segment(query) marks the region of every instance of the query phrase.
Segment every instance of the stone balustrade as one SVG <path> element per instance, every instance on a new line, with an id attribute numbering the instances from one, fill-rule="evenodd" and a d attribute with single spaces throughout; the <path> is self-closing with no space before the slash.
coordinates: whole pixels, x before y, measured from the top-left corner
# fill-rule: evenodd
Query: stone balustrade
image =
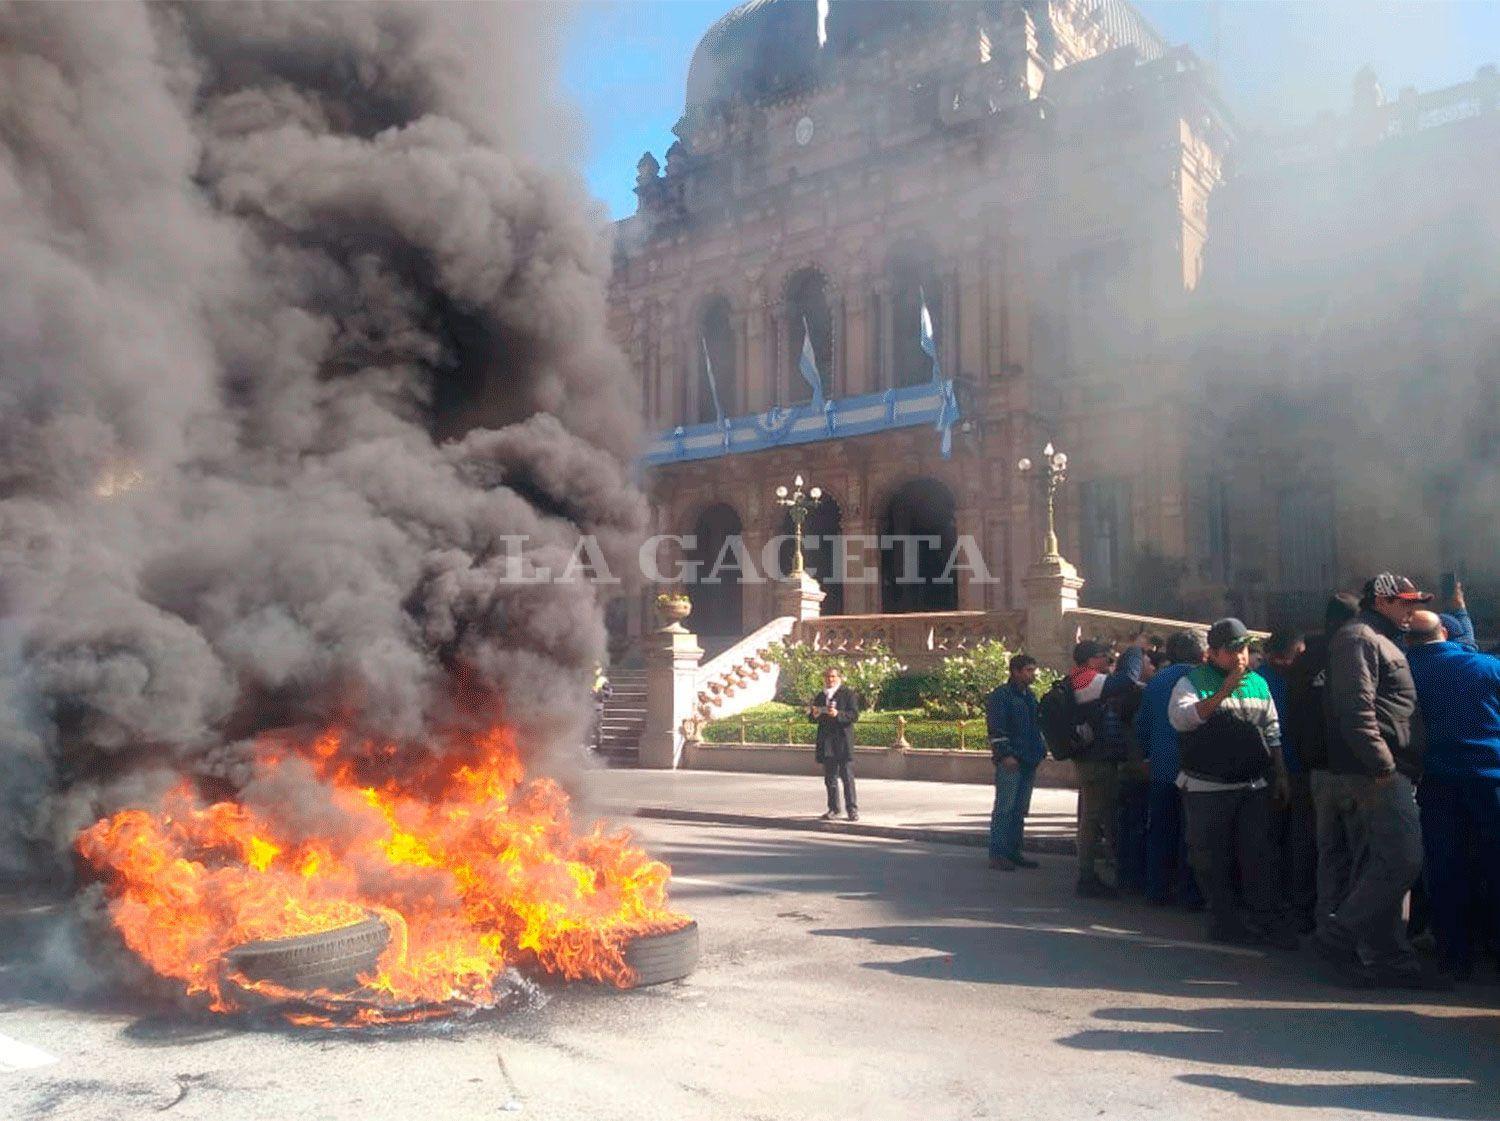
<path id="1" fill-rule="evenodd" d="M 1201 640 L 1206 637 L 1209 624 L 1199 621 L 1189 621 L 1087 608 L 1075 608 L 1063 614 L 1065 627 L 1070 628 L 1071 640 L 1091 639 L 1107 642 L 1126 642 L 1143 632 L 1164 638 L 1176 631 L 1187 631 L 1197 634 Z M 1251 634 L 1259 640 L 1269 637 L 1268 632 L 1251 630 Z"/>
<path id="2" fill-rule="evenodd" d="M 791 641 L 825 652 L 855 658 L 882 646 L 911 668 L 924 668 L 987 641 L 999 640 L 1016 649 L 1024 631 L 1024 611 L 960 611 L 891 615 L 842 615 L 799 620 L 792 630 Z"/>

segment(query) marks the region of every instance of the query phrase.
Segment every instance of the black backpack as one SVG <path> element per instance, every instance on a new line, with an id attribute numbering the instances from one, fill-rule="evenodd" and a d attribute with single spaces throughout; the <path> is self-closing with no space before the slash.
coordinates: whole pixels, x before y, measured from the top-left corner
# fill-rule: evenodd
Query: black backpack
<path id="1" fill-rule="evenodd" d="M 1319 635 L 1308 640 L 1307 648 L 1288 671 L 1288 703 L 1290 711 L 1278 715 L 1283 726 L 1295 744 L 1300 761 L 1305 769 L 1326 769 L 1328 765 L 1330 732 L 1328 715 L 1325 705 L 1328 659 L 1327 638 Z"/>
<path id="2" fill-rule="evenodd" d="M 1049 688 L 1039 703 L 1038 714 L 1041 733 L 1053 758 L 1062 761 L 1075 758 L 1086 744 L 1080 737 L 1077 730 L 1082 721 L 1073 688 L 1067 677 L 1060 677 Z"/>

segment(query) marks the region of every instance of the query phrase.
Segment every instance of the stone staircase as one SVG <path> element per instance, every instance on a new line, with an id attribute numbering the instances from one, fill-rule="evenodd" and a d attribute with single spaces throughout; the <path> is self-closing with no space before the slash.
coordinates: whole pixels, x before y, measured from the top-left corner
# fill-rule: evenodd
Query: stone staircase
<path id="1" fill-rule="evenodd" d="M 633 766 L 637 764 L 639 740 L 644 726 L 646 711 L 646 679 L 644 670 L 618 669 L 609 674 L 613 694 L 604 706 L 600 741 L 596 748 L 597 753 L 613 766 Z"/>
<path id="2" fill-rule="evenodd" d="M 773 698 L 777 671 L 770 657 L 772 642 L 761 646 L 751 641 L 749 649 L 735 649 L 731 656 L 722 655 L 703 669 L 700 675 L 700 688 L 695 697 L 695 718 L 703 723 L 733 715 Z"/>

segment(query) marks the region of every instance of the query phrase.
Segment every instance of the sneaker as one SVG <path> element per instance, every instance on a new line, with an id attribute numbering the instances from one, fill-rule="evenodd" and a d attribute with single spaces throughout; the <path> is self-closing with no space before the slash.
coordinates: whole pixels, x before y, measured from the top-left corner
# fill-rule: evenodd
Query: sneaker
<path id="1" fill-rule="evenodd" d="M 847 820 L 851 821 L 851 822 L 859 820 L 859 816 L 858 811 L 854 809 L 850 809 L 847 814 Z"/>
<path id="2" fill-rule="evenodd" d="M 991 856 L 988 863 L 989 869 L 1011 872 L 1017 870 L 1017 864 L 1011 859 L 1004 856 Z"/>
<path id="3" fill-rule="evenodd" d="M 1009 858 L 1016 867 L 1024 869 L 1035 869 L 1041 867 L 1038 861 L 1019 855 Z"/>
<path id="4" fill-rule="evenodd" d="M 821 820 L 830 821 L 838 819 L 841 816 L 839 811 L 830 809 L 821 815 Z"/>
<path id="5" fill-rule="evenodd" d="M 1083 877 L 1078 880 L 1076 887 L 1076 895 L 1083 898 L 1113 899 L 1118 897 L 1117 890 L 1096 877 Z"/>

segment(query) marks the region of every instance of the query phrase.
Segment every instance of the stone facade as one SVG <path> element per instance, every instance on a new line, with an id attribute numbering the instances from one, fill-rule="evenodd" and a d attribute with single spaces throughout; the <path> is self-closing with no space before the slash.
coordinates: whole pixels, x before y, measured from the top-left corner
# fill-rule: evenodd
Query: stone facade
<path id="1" fill-rule="evenodd" d="M 806 397 L 796 363 L 802 333 L 811 334 L 829 397 L 865 395 L 930 377 L 915 349 L 917 300 L 930 305 L 943 373 L 956 378 L 963 419 L 946 460 L 931 428 L 913 428 L 654 468 L 647 477 L 660 533 L 693 533 L 705 511 L 739 525 L 752 552 L 786 527 L 771 492 L 799 471 L 831 496 L 842 533 L 874 535 L 951 517 L 951 530 L 974 538 L 996 583 L 959 582 L 953 603 L 903 602 L 901 608 L 1014 609 L 1041 537 L 1042 497 L 1014 466 L 1051 439 L 1071 453 L 1071 477 L 1058 507 L 1063 552 L 1082 563 L 1094 604 L 1137 603 L 1129 561 L 1139 540 L 1181 558 L 1198 538 L 1184 466 L 1193 420 L 1160 353 L 1159 325 L 1177 318 L 1202 269 L 1208 199 L 1221 180 L 1232 128 L 1193 56 L 1164 48 L 1126 5 L 1114 1 L 831 4 L 820 48 L 815 3 L 763 0 L 733 12 L 703 39 L 689 76 L 687 104 L 664 173 L 649 155 L 638 168 L 639 213 L 620 224 L 611 321 L 638 374 L 649 427 L 660 431 L 713 418 L 701 356 L 708 349 L 725 413 L 743 416 Z M 880 584 L 851 584 L 825 611 L 874 612 L 891 607 Z M 773 612 L 771 587 L 744 587 L 739 626 L 748 630 Z M 902 505 L 915 497 L 934 509 L 902 523 Z M 640 631 L 646 593 L 628 603 L 631 630 Z"/>

